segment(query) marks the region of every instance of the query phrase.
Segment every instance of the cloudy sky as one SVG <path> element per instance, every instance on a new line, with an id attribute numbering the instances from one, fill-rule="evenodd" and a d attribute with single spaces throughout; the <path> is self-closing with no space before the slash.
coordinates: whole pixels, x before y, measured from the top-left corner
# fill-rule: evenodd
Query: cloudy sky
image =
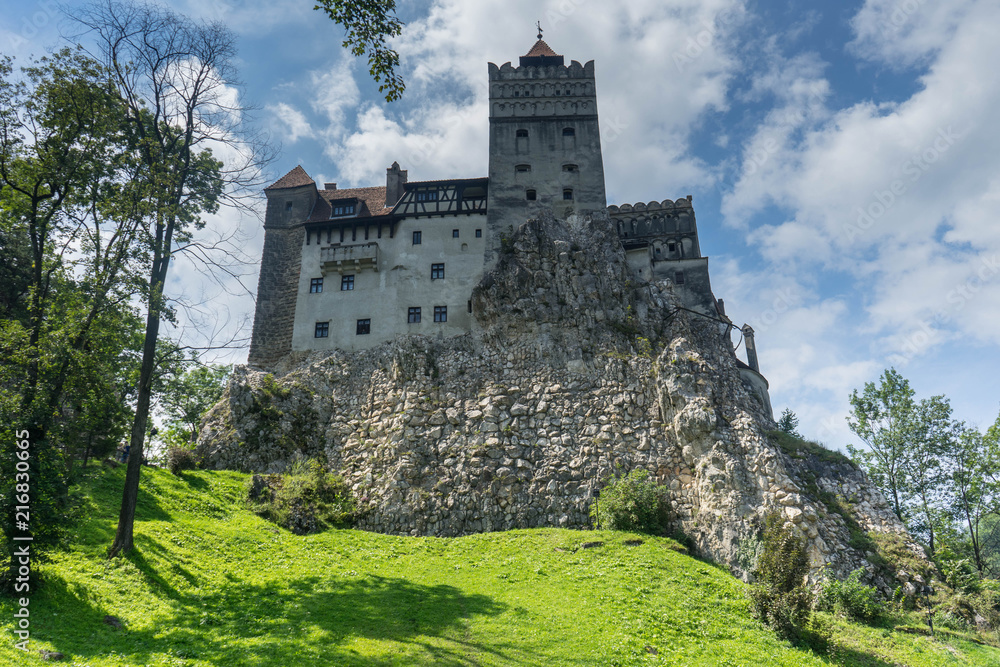
<path id="1" fill-rule="evenodd" d="M 397 43 L 408 88 L 402 102 L 386 105 L 362 66 L 341 49 L 342 32 L 306 0 L 174 0 L 169 7 L 200 19 L 224 21 L 237 35 L 244 98 L 258 106 L 257 122 L 282 144 L 273 179 L 300 163 L 318 182 L 335 181 L 342 187 L 378 185 L 394 159 L 409 171 L 411 180 L 487 175 L 487 62 L 515 61 L 535 42 L 535 21 L 541 19 L 547 43 L 570 60 L 595 60 L 609 204 L 694 196 L 703 252 L 709 255 L 713 286 L 734 321 L 755 327 L 762 371 L 769 379 L 775 412 L 789 406 L 801 417 L 801 432 L 836 448 L 853 439 L 845 424 L 850 392 L 892 365 L 911 381 L 919 396 L 948 395 L 959 417 L 984 428 L 996 419 L 1000 403 L 1000 137 L 997 127 L 1000 5 L 996 0 L 847 0 L 837 3 L 799 0 L 442 0 L 399 3 L 406 29 Z M 0 0 L 0 52 L 21 58 L 53 48 L 68 31 L 59 8 L 73 12 L 74 1 Z M 170 288 L 202 306 L 203 317 L 231 326 L 253 310 L 250 294 L 230 280 L 224 290 L 181 264 Z M 245 253 L 260 257 L 260 221 L 223 211 L 215 225 L 243 231 Z M 250 291 L 256 288 L 255 266 L 243 278 Z"/>

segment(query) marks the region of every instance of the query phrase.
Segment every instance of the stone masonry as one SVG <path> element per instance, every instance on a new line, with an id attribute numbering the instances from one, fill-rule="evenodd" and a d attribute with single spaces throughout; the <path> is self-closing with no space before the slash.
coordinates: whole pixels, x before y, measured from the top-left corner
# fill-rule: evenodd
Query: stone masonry
<path id="1" fill-rule="evenodd" d="M 605 214 L 561 220 L 547 213 L 518 227 L 495 264 L 473 291 L 473 332 L 445 340 L 410 335 L 361 352 L 336 351 L 288 356 L 274 376 L 238 366 L 221 401 L 208 415 L 199 434 L 198 452 L 208 467 L 280 473 L 295 459 L 318 457 L 346 478 L 360 502 L 359 528 L 397 534 L 452 536 L 476 532 L 540 526 L 588 527 L 592 494 L 613 474 L 644 467 L 668 488 L 677 528 L 689 536 L 698 551 L 747 578 L 764 515 L 779 511 L 807 542 L 814 582 L 825 568 L 839 577 L 864 566 L 884 591 L 895 584 L 876 573 L 872 554 L 852 540 L 852 530 L 896 534 L 916 549 L 882 497 L 863 474 L 850 463 L 789 456 L 765 432 L 775 426 L 741 383 L 738 367 L 717 322 L 676 308 L 679 301 L 669 280 L 635 281 L 611 219 Z"/>

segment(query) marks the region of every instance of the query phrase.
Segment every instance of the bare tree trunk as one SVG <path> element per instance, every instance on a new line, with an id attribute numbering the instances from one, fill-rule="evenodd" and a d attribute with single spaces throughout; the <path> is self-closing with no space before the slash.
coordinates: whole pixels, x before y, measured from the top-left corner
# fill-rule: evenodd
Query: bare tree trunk
<path id="1" fill-rule="evenodd" d="M 155 289 L 151 295 L 147 318 L 139 383 L 138 387 L 136 411 L 131 432 L 129 456 L 118 524 L 115 537 L 109 552 L 109 558 L 126 553 L 133 548 L 133 528 L 138 495 L 145 434 L 148 420 L 152 381 L 155 362 L 155 349 L 159 325 L 158 293 L 161 289 Z M 157 273 L 154 269 L 154 280 Z M 162 280 L 158 286 L 162 288 Z"/>

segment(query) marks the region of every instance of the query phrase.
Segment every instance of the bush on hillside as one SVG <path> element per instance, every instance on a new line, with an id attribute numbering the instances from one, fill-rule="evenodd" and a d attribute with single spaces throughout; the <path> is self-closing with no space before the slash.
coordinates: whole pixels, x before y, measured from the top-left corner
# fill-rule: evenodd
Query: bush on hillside
<path id="1" fill-rule="evenodd" d="M 197 468 L 197 460 L 193 451 L 182 447 L 171 447 L 166 451 L 165 459 L 167 467 L 172 474 L 179 475 L 181 471 L 188 470 L 193 470 Z"/>
<path id="2" fill-rule="evenodd" d="M 825 581 L 822 585 L 816 603 L 817 609 L 829 611 L 845 617 L 851 620 L 871 624 L 880 618 L 884 610 L 876 589 L 872 586 L 863 585 L 860 580 L 863 570 L 859 569 L 852 572 L 845 581 L 831 580 Z"/>
<path id="3" fill-rule="evenodd" d="M 751 613 L 787 639 L 797 639 L 809 619 L 813 598 L 812 594 L 804 584 L 804 579 L 808 571 L 808 562 L 804 541 L 789 527 L 785 527 L 783 517 L 773 512 L 766 517 L 764 530 L 761 538 L 762 548 L 754 574 L 756 582 L 749 590 Z"/>
<path id="4" fill-rule="evenodd" d="M 340 476 L 328 471 L 316 460 L 297 462 L 285 475 L 254 476 L 248 494 L 250 504 L 255 513 L 299 535 L 316 533 L 331 528 L 349 528 L 355 521 L 356 504 L 350 489 Z"/>
<path id="5" fill-rule="evenodd" d="M 666 498 L 667 487 L 656 484 L 645 469 L 637 469 L 624 476 L 618 474 L 611 478 L 601 493 L 600 498 L 591 505 L 591 517 L 604 529 L 640 532 L 658 535 L 667 535 L 669 530 L 669 504 Z"/>

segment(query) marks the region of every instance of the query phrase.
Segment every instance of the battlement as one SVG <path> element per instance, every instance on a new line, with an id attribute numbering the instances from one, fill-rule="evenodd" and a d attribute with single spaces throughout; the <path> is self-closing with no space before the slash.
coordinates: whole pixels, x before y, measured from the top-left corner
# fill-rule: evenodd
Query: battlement
<path id="1" fill-rule="evenodd" d="M 593 59 L 582 65 L 579 61 L 574 60 L 568 65 L 523 65 L 516 67 L 509 61 L 500 66 L 493 63 L 488 63 L 489 81 L 535 80 L 554 79 L 595 79 L 595 65 Z"/>
<path id="2" fill-rule="evenodd" d="M 654 200 L 647 203 L 638 202 L 634 204 L 608 205 L 608 212 L 613 216 L 617 214 L 669 211 L 694 210 L 690 194 L 689 196 L 673 201 L 666 199 L 659 202 Z"/>

